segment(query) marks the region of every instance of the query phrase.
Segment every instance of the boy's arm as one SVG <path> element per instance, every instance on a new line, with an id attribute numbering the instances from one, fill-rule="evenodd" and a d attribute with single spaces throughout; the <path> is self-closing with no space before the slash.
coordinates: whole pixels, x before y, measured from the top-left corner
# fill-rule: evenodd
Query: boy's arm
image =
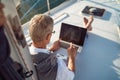
<path id="1" fill-rule="evenodd" d="M 51 47 L 50 46 L 49 51 L 55 51 L 59 49 L 60 47 L 60 41 L 58 40 L 56 41 L 55 41 Z"/>
<path id="2" fill-rule="evenodd" d="M 69 48 L 67 49 L 68 53 L 68 68 L 72 71 L 74 72 L 75 70 L 75 59 L 77 51 L 77 50 L 73 45 L 72 43 L 71 43 Z"/>

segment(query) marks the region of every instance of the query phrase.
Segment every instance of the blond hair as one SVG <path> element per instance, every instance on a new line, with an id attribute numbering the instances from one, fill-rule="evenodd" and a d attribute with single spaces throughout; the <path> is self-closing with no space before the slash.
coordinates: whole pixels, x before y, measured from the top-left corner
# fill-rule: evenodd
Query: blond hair
<path id="1" fill-rule="evenodd" d="M 53 28 L 53 20 L 50 16 L 42 14 L 37 14 L 39 15 L 35 15 L 31 20 L 29 26 L 30 24 L 29 29 L 30 36 L 33 41 L 34 42 L 38 42 L 44 40 L 47 36 L 47 35 L 51 33 Z"/>

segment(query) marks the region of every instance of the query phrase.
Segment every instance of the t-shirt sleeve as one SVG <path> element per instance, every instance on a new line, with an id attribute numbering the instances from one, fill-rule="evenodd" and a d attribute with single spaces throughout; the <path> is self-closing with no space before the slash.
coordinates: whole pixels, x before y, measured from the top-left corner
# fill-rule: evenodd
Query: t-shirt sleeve
<path id="1" fill-rule="evenodd" d="M 70 71 L 65 63 L 62 59 L 58 58 L 58 62 L 57 60 L 58 64 L 58 67 L 56 80 L 73 80 L 74 78 L 74 72 Z"/>

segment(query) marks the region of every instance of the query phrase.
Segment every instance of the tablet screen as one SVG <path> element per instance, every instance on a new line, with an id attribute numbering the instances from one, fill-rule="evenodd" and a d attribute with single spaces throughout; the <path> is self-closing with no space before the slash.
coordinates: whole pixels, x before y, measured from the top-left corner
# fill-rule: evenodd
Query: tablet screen
<path id="1" fill-rule="evenodd" d="M 80 27 L 68 24 L 64 23 L 61 24 L 60 38 L 62 40 L 68 42 L 72 42 L 72 43 L 80 46 L 84 46 L 83 45 L 85 38 L 87 29 Z"/>

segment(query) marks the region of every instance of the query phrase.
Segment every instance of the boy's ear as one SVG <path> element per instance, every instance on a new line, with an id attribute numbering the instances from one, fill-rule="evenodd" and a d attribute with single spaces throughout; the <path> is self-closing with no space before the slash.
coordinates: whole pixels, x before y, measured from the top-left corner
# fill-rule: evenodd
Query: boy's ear
<path id="1" fill-rule="evenodd" d="M 51 36 L 49 33 L 46 37 L 46 40 L 49 40 Z"/>

